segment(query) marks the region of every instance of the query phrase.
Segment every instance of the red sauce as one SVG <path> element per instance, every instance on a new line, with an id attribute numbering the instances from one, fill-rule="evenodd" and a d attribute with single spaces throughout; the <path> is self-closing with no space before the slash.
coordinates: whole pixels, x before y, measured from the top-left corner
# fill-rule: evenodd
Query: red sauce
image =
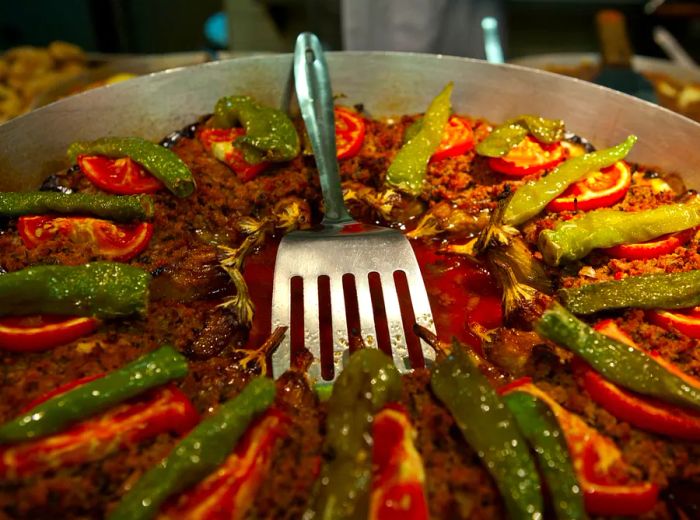
<path id="1" fill-rule="evenodd" d="M 470 328 L 470 324 L 475 323 L 489 329 L 502 325 L 501 302 L 501 294 L 493 277 L 486 269 L 458 256 L 438 253 L 437 242 L 427 243 L 411 241 L 422 271 L 430 301 L 438 337 L 444 341 L 450 341 L 453 337 L 476 348 L 480 347 L 480 341 Z"/>
<path id="2" fill-rule="evenodd" d="M 251 300 L 255 308 L 255 314 L 248 341 L 245 348 L 256 349 L 267 339 L 271 332 L 271 309 L 274 267 L 279 241 L 275 240 L 267 240 L 257 253 L 248 257 L 244 264 L 243 275 L 249 289 Z"/>

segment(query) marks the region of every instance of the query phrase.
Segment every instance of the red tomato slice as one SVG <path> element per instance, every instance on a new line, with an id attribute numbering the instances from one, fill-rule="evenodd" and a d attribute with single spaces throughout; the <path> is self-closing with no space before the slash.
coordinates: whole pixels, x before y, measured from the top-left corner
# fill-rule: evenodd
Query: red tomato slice
<path id="1" fill-rule="evenodd" d="M 206 151 L 212 153 L 212 146 L 214 143 L 227 142 L 232 142 L 240 135 L 244 135 L 244 130 L 240 128 L 204 128 L 198 132 L 198 138 Z"/>
<path id="2" fill-rule="evenodd" d="M 269 162 L 264 161 L 257 164 L 251 164 L 246 162 L 241 151 L 232 144 L 240 136 L 246 134 L 243 128 L 205 128 L 199 132 L 198 137 L 204 148 L 212 154 L 217 159 L 225 164 L 234 171 L 239 179 L 244 182 L 248 181 L 252 179 L 269 166 Z"/>
<path id="3" fill-rule="evenodd" d="M 337 159 L 344 159 L 353 157 L 359 153 L 364 141 L 366 130 L 366 125 L 364 119 L 360 115 L 355 112 L 343 107 L 334 107 L 335 123 L 335 130 L 337 154 Z"/>
<path id="4" fill-rule="evenodd" d="M 675 311 L 659 310 L 652 310 L 647 313 L 647 317 L 651 322 L 668 330 L 674 329 L 691 338 L 700 339 L 700 307 L 693 307 L 693 308 Z"/>
<path id="5" fill-rule="evenodd" d="M 40 316 L 6 317 L 0 318 L 0 349 L 15 352 L 36 352 L 46 350 L 68 343 L 93 332 L 99 326 L 99 320 L 90 317 Z"/>
<path id="6" fill-rule="evenodd" d="M 612 205 L 624 198 L 630 186 L 632 175 L 631 168 L 625 161 L 619 161 L 611 166 L 590 174 L 580 181 L 568 187 L 563 194 L 549 203 L 547 209 L 554 212 L 582 210 L 584 211 Z"/>
<path id="7" fill-rule="evenodd" d="M 653 509 L 658 499 L 659 489 L 657 483 L 645 482 L 634 484 L 623 483 L 615 484 L 613 479 L 608 478 L 597 471 L 599 466 L 604 465 L 599 446 L 594 442 L 589 442 L 582 450 L 583 466 L 579 474 L 579 481 L 584 493 L 584 501 L 586 509 L 591 515 L 597 515 L 610 516 L 614 515 L 625 516 L 637 516 L 646 514 Z"/>
<path id="8" fill-rule="evenodd" d="M 574 365 L 574 371 L 579 377 L 580 381 L 592 399 L 614 416 L 639 428 L 647 431 L 695 441 L 700 440 L 700 414 L 695 412 L 648 397 L 639 395 L 624 389 L 606 380 L 584 363 L 580 362 Z"/>
<path id="9" fill-rule="evenodd" d="M 621 453 L 613 441 L 590 426 L 579 416 L 565 409 L 550 396 L 531 383 L 528 378 L 522 378 L 499 390 L 502 395 L 514 391 L 524 391 L 544 401 L 554 414 L 564 434 L 576 475 L 583 492 L 586 511 L 596 515 L 642 515 L 651 510 L 658 499 L 659 489 L 657 485 L 651 482 L 629 483 L 626 477 L 613 471 L 613 467 L 626 465 Z"/>
<path id="10" fill-rule="evenodd" d="M 632 244 L 623 244 L 605 249 L 604 252 L 610 256 L 615 258 L 634 259 L 645 259 L 654 258 L 661 255 L 672 253 L 676 248 L 685 244 L 694 236 L 697 229 L 693 228 L 679 232 L 662 236 L 645 242 Z"/>
<path id="11" fill-rule="evenodd" d="M 128 157 L 115 159 L 98 155 L 93 156 L 79 155 L 77 161 L 81 170 L 91 182 L 101 189 L 108 192 L 123 195 L 156 192 L 163 188 L 163 184 L 140 165 Z"/>
<path id="12" fill-rule="evenodd" d="M 449 119 L 444 131 L 441 142 L 437 150 L 431 157 L 431 162 L 438 161 L 449 157 L 461 155 L 474 148 L 474 136 L 470 121 L 453 115 Z"/>
<path id="13" fill-rule="evenodd" d="M 31 249 L 60 235 L 68 238 L 72 241 L 78 243 L 89 242 L 93 244 L 97 253 L 106 258 L 117 261 L 127 261 L 141 253 L 147 247 L 153 232 L 153 227 L 151 223 L 128 224 L 118 225 L 106 220 L 86 217 L 23 216 L 18 219 L 17 229 L 26 248 Z"/>
<path id="14" fill-rule="evenodd" d="M 567 158 L 567 151 L 559 142 L 550 144 L 541 143 L 532 136 L 528 136 L 509 151 L 505 156 L 498 158 L 489 158 L 489 164 L 490 168 L 503 174 L 520 177 L 538 173 L 555 166 Z"/>
<path id="15" fill-rule="evenodd" d="M 427 520 L 429 516 L 424 490 L 425 476 L 422 461 L 414 443 L 415 431 L 404 408 L 391 403 L 376 414 L 372 426 L 372 437 L 374 444 L 372 451 L 373 475 L 368 520 Z"/>

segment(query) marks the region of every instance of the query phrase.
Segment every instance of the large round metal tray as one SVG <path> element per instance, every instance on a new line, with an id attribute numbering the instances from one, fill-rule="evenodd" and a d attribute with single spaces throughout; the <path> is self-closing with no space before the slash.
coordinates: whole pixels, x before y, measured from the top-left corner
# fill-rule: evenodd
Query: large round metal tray
<path id="1" fill-rule="evenodd" d="M 640 139 L 629 158 L 648 165 L 685 174 L 690 185 L 700 187 L 700 124 L 649 103 L 582 81 L 515 65 L 496 65 L 464 58 L 398 53 L 345 52 L 328 54 L 334 93 L 344 95 L 344 104 L 362 103 L 373 116 L 422 112 L 447 81 L 454 81 L 453 105 L 456 112 L 483 116 L 497 122 L 521 113 L 531 113 L 565 119 L 568 128 L 602 147 L 617 143 L 629 134 L 636 134 Z M 160 72 L 86 92 L 51 104 L 0 126 L 0 189 L 33 189 L 49 174 L 67 166 L 65 150 L 74 140 L 113 136 L 137 135 L 156 140 L 210 112 L 219 97 L 232 94 L 250 94 L 265 103 L 287 107 L 290 97 L 292 55 L 276 55 L 227 60 Z"/>

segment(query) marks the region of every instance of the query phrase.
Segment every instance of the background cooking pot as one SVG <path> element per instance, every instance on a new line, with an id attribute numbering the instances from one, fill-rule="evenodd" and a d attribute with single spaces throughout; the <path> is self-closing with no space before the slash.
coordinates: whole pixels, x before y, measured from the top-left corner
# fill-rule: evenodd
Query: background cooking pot
<path id="1" fill-rule="evenodd" d="M 348 52 L 327 54 L 335 93 L 344 96 L 343 104 L 361 103 L 373 116 L 386 116 L 424 111 L 430 101 L 449 80 L 455 83 L 453 102 L 455 111 L 482 116 L 496 122 L 523 113 L 532 113 L 552 118 L 563 118 L 571 131 L 586 137 L 599 147 L 615 144 L 632 132 L 641 138 L 630 156 L 631 160 L 666 170 L 684 173 L 690 186 L 700 186 L 700 125 L 660 107 L 589 83 L 537 70 L 510 65 L 496 65 L 471 59 L 440 56 L 394 53 Z M 233 94 L 249 94 L 266 103 L 284 107 L 289 101 L 292 55 L 277 55 L 221 61 L 157 73 L 83 93 L 52 104 L 0 126 L 0 190 L 35 189 L 47 175 L 67 166 L 65 154 L 68 145 L 75 140 L 112 136 L 136 135 L 156 140 L 210 112 L 219 96 Z"/>
<path id="2" fill-rule="evenodd" d="M 598 66 L 600 62 L 600 55 L 596 53 L 550 53 L 525 56 L 510 60 L 509 63 L 545 70 L 554 67 L 576 68 L 583 65 Z M 636 71 L 642 73 L 661 73 L 681 81 L 700 83 L 700 69 L 692 69 L 664 59 L 635 55 L 632 59 L 632 68 Z"/>
<path id="3" fill-rule="evenodd" d="M 651 81 L 659 104 L 700 122 L 700 68 L 689 68 L 667 60 L 642 56 L 634 56 L 630 62 L 633 69 Z M 512 60 L 511 63 L 550 71 L 587 80 L 594 80 L 599 71 L 600 55 L 592 53 L 554 53 L 538 55 L 526 56 Z"/>

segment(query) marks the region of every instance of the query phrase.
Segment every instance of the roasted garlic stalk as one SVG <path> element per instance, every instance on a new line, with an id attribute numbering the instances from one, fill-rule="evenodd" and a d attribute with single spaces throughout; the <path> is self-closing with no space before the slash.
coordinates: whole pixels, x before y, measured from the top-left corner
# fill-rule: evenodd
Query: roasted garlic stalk
<path id="1" fill-rule="evenodd" d="M 467 236 L 480 232 L 488 224 L 488 212 L 482 211 L 477 214 L 472 214 L 464 210 L 457 208 L 445 201 L 435 205 L 426 212 L 418 223 L 415 229 L 407 233 L 408 238 L 424 238 L 434 237 L 443 234 Z"/>
<path id="2" fill-rule="evenodd" d="M 379 191 L 355 182 L 344 188 L 343 196 L 345 203 L 360 203 L 370 207 L 376 214 L 384 220 L 390 222 L 394 220 L 392 214 L 396 206 L 402 202 L 402 197 L 400 193 L 390 188 L 383 191 Z"/>
<path id="3" fill-rule="evenodd" d="M 234 314 L 241 325 L 250 326 L 253 320 L 255 309 L 250 297 L 247 285 L 242 273 L 243 264 L 247 256 L 263 244 L 267 236 L 271 234 L 276 230 L 286 233 L 308 225 L 308 208 L 304 206 L 304 202 L 293 199 L 283 206 L 277 206 L 272 216 L 257 219 L 252 217 L 244 217 L 239 220 L 238 225 L 240 231 L 247 235 L 241 244 L 235 248 L 220 244 L 219 248 L 223 256 L 220 261 L 220 265 L 228 274 L 236 289 L 236 294 L 226 299 L 219 307 L 230 309 Z"/>
<path id="4" fill-rule="evenodd" d="M 268 361 L 283 339 L 287 331 L 287 327 L 277 327 L 266 341 L 258 348 L 254 350 L 240 349 L 234 351 L 234 358 L 242 369 L 248 372 L 260 375 L 268 375 Z"/>
<path id="5" fill-rule="evenodd" d="M 503 291 L 502 297 L 504 316 L 508 319 L 517 313 L 522 316 L 536 315 L 538 306 L 538 296 L 549 294 L 552 290 L 551 283 L 542 265 L 532 254 L 516 228 L 503 224 L 503 216 L 511 198 L 506 198 L 501 200 L 492 214 L 488 224 L 477 237 L 465 244 L 450 244 L 445 247 L 445 251 L 468 257 L 477 262 L 487 262 Z"/>

